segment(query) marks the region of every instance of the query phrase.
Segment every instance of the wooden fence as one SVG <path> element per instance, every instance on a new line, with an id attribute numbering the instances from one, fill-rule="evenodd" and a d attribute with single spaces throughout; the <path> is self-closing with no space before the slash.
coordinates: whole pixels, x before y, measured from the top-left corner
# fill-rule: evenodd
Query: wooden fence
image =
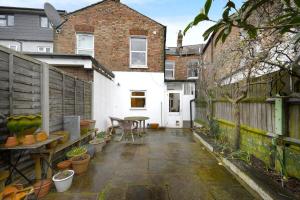
<path id="1" fill-rule="evenodd" d="M 15 115 L 42 114 L 43 118 L 43 129 L 50 132 L 63 129 L 63 116 L 68 115 L 79 115 L 83 118 L 91 118 L 92 106 L 92 83 L 86 82 L 78 79 L 44 63 L 6 48 L 0 46 L 0 134 L 0 143 L 3 143 L 8 134 L 5 121 L 8 116 Z M 33 161 L 26 152 L 20 161 L 18 169 L 25 173 L 33 170 Z M 7 163 L 3 162 L 8 153 L 1 152 L 0 157 L 0 170 L 8 168 Z M 16 155 L 15 153 L 12 160 L 14 160 Z"/>

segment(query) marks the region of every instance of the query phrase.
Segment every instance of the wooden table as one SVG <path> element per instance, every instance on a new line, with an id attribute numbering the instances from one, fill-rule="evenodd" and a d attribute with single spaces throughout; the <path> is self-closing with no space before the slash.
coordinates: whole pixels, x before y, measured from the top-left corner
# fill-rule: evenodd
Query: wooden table
<path id="1" fill-rule="evenodd" d="M 20 153 L 15 163 L 13 164 L 9 159 L 9 164 L 11 169 L 10 172 L 8 180 L 10 179 L 13 172 L 15 171 L 19 174 L 27 181 L 31 184 L 31 180 L 24 175 L 21 171 L 17 169 L 17 167 L 21 158 L 26 150 L 30 150 L 33 153 L 37 155 L 41 153 L 40 149 L 46 145 L 54 141 L 58 140 L 62 138 L 62 136 L 49 136 L 49 137 L 47 140 L 30 145 L 20 145 L 13 147 L 6 147 L 2 145 L 0 146 L 0 150 L 3 151 L 7 151 L 7 150 L 11 151 L 16 150 L 16 151 L 20 151 Z M 41 179 L 41 157 L 39 156 L 32 156 L 35 162 L 35 175 L 36 179 Z"/>
<path id="2" fill-rule="evenodd" d="M 129 117 L 125 117 L 124 120 L 133 121 L 138 121 L 139 123 L 139 124 L 140 129 L 144 130 L 142 132 L 145 133 L 146 131 L 146 125 L 145 121 L 150 119 L 148 118 L 150 117 L 142 116 L 127 116 Z M 139 132 L 141 133 L 141 131 Z"/>

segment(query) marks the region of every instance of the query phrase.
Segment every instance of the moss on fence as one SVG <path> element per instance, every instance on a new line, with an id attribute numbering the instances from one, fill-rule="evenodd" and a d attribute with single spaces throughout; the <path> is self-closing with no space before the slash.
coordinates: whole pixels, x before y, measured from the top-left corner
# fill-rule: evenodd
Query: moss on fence
<path id="1" fill-rule="evenodd" d="M 251 154 L 263 161 L 266 165 L 266 166 L 270 167 L 273 162 L 271 155 L 272 151 L 272 137 L 268 135 L 267 136 L 267 132 L 262 130 L 253 128 L 248 126 L 242 125 L 241 128 L 241 136 L 240 145 L 240 149 Z M 294 144 L 292 145 L 288 144 L 285 148 L 285 160 L 287 172 L 290 177 L 295 177 L 300 179 L 300 146 Z M 231 144 L 233 144 L 234 138 L 234 123 L 225 120 L 217 119 L 215 120 L 218 121 L 220 129 L 220 134 L 222 139 L 227 141 Z"/>

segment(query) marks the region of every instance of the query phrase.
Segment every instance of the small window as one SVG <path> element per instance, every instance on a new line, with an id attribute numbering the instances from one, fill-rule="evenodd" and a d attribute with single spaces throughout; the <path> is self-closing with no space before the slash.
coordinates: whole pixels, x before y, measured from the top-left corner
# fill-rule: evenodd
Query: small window
<path id="1" fill-rule="evenodd" d="M 52 26 L 50 22 L 47 17 L 40 17 L 40 27 L 45 28 L 52 28 Z"/>
<path id="2" fill-rule="evenodd" d="M 94 55 L 94 36 L 91 34 L 77 34 L 77 54 L 89 55 L 93 57 Z"/>
<path id="3" fill-rule="evenodd" d="M 147 68 L 147 40 L 146 38 L 138 37 L 131 37 L 130 40 L 130 67 L 135 68 Z"/>
<path id="4" fill-rule="evenodd" d="M 52 51 L 51 52 L 51 47 L 40 46 L 40 48 L 39 46 L 37 51 L 43 53 L 51 53 Z"/>
<path id="5" fill-rule="evenodd" d="M 9 48 L 13 50 L 18 51 L 18 46 L 16 45 L 9 45 Z"/>
<path id="6" fill-rule="evenodd" d="M 195 93 L 195 87 L 194 83 L 184 83 L 184 95 L 194 95 Z"/>
<path id="7" fill-rule="evenodd" d="M 14 26 L 14 15 L 0 15 L 0 25 L 1 27 L 10 26 Z"/>
<path id="8" fill-rule="evenodd" d="M 188 62 L 187 67 L 187 75 L 188 79 L 196 79 L 198 78 L 199 66 L 200 68 L 199 64 L 200 65 L 198 60 L 196 59 L 194 60 L 192 60 Z"/>
<path id="9" fill-rule="evenodd" d="M 165 78 L 168 79 L 175 79 L 175 62 L 173 61 L 166 61 L 165 64 Z"/>
<path id="10" fill-rule="evenodd" d="M 131 108 L 134 109 L 141 109 L 146 108 L 146 92 L 144 91 L 131 91 Z"/>

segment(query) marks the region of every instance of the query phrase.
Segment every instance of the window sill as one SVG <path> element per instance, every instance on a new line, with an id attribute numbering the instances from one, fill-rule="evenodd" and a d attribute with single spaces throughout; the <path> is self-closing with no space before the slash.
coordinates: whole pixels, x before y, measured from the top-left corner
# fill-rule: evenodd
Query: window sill
<path id="1" fill-rule="evenodd" d="M 148 69 L 148 66 L 131 66 L 128 68 L 133 69 Z"/>
<path id="2" fill-rule="evenodd" d="M 191 80 L 198 79 L 198 77 L 189 77 L 186 79 Z"/>
<path id="3" fill-rule="evenodd" d="M 130 110 L 148 110 L 145 108 L 130 108 Z"/>

